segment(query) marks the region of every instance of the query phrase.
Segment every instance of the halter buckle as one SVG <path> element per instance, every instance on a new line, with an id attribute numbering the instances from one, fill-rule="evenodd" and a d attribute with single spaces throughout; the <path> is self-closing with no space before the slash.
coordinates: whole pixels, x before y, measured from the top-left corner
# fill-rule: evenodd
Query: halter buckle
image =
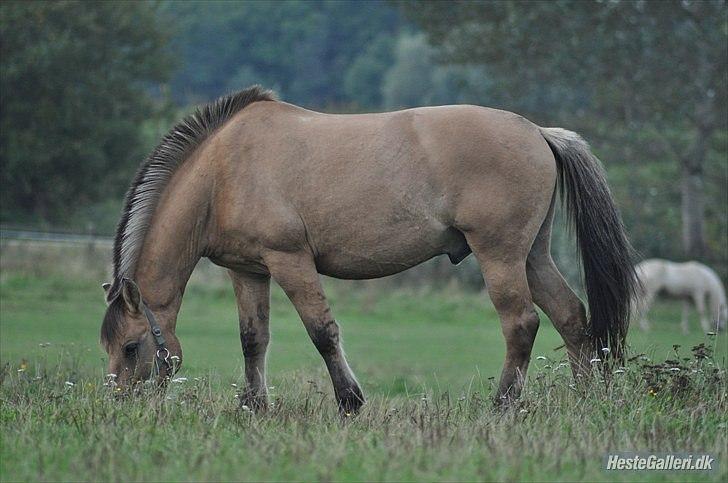
<path id="1" fill-rule="evenodd" d="M 156 353 L 156 356 L 158 361 L 163 361 L 166 366 L 170 368 L 169 358 L 171 354 L 169 350 L 165 347 L 161 348 L 159 348 Z M 164 353 L 165 355 L 163 356 L 160 354 Z"/>

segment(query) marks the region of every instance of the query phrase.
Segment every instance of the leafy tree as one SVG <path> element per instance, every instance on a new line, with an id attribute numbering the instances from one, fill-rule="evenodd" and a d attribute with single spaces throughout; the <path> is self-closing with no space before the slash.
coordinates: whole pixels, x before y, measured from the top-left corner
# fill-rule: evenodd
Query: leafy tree
<path id="1" fill-rule="evenodd" d="M 394 64 L 386 73 L 382 87 L 384 103 L 387 108 L 396 108 L 416 106 L 425 103 L 429 93 L 433 89 L 431 72 L 435 69 L 432 60 L 433 50 L 422 35 L 408 36 L 399 37 L 397 45 Z"/>
<path id="2" fill-rule="evenodd" d="M 378 101 L 378 89 L 384 67 L 390 57 L 394 34 L 402 24 L 398 10 L 377 2 L 288 0 L 272 2 L 227 2 L 213 1 L 167 2 L 163 7 L 174 19 L 178 29 L 173 45 L 185 63 L 173 78 L 172 89 L 178 102 L 185 103 L 211 99 L 228 91 L 245 87 L 254 81 L 276 89 L 289 101 L 311 106 L 327 106 L 355 101 L 360 104 Z M 377 84 L 364 87 L 356 72 Z"/>
<path id="3" fill-rule="evenodd" d="M 73 208 L 112 195 L 119 195 L 144 152 L 140 123 L 156 111 L 148 93 L 152 84 L 164 80 L 171 69 L 171 63 L 164 51 L 168 36 L 159 28 L 155 8 L 148 2 L 51 2 L 7 1 L 0 4 L 0 57 L 2 64 L 0 75 L 0 149 L 2 193 L 2 217 L 18 216 L 46 218 L 67 215 Z"/>
<path id="4" fill-rule="evenodd" d="M 726 128 L 727 8 L 724 0 L 684 1 L 597 2 L 559 0 L 550 2 L 505 1 L 501 2 L 400 2 L 406 14 L 427 32 L 431 42 L 442 49 L 442 61 L 485 65 L 496 81 L 498 98 L 501 104 L 524 111 L 536 120 L 554 122 L 555 118 L 581 124 L 600 146 L 619 146 L 610 153 L 639 169 L 641 164 L 670 163 L 677 167 L 671 181 L 679 184 L 684 250 L 689 257 L 700 258 L 707 255 L 706 226 L 706 194 L 715 189 L 706 182 L 706 169 L 716 172 L 712 165 L 712 150 L 717 149 L 721 164 L 725 162 L 725 143 L 718 138 Z M 713 221 L 724 229 L 725 205 Z M 721 179 L 718 191 L 725 190 L 724 167 L 716 170 Z M 716 201 L 725 203 L 724 193 Z M 636 197 L 648 195 L 643 189 Z"/>
<path id="5" fill-rule="evenodd" d="M 455 65 L 437 65 L 436 60 L 436 49 L 429 45 L 423 33 L 410 34 L 403 31 L 397 39 L 393 61 L 391 66 L 384 75 L 381 86 L 383 105 L 389 109 L 427 105 L 433 105 L 465 103 L 488 104 L 490 82 L 482 67 Z"/>
<path id="6" fill-rule="evenodd" d="M 396 41 L 394 36 L 388 32 L 384 32 L 373 39 L 360 55 L 354 59 L 344 75 L 344 96 L 354 102 L 357 107 L 380 107 L 383 103 L 381 90 L 385 74 L 394 61 L 394 45 Z"/>

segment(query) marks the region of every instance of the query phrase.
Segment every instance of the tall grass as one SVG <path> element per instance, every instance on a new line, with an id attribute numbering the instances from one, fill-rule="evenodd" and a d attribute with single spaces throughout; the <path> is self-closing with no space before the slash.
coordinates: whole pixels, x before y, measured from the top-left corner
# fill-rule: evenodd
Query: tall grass
<path id="1" fill-rule="evenodd" d="M 237 396 L 242 388 L 223 384 L 215 372 L 204 377 L 174 380 L 165 393 L 143 388 L 136 395 L 120 398 L 94 375 L 80 373 L 73 354 L 32 368 L 4 365 L 1 378 L 2 480 L 121 480 L 125 481 L 212 480 L 429 480 L 581 480 L 726 480 L 726 416 L 728 409 L 726 374 L 710 357 L 710 349 L 700 345 L 692 353 L 678 349 L 675 358 L 656 364 L 639 355 L 605 381 L 577 388 L 567 367 L 558 361 L 535 359 L 531 381 L 519 403 L 507 409 L 494 408 L 489 395 L 489 381 L 475 381 L 466 393 L 456 395 L 424 386 L 402 396 L 373 396 L 358 416 L 341 419 L 331 399 L 327 380 L 293 373 L 272 390 L 271 409 L 259 415 L 239 406 Z M 713 473 L 607 472 L 602 469 L 604 455 L 611 451 L 663 451 L 713 453 L 720 465 Z M 595 367 L 596 380 L 604 375 Z"/>

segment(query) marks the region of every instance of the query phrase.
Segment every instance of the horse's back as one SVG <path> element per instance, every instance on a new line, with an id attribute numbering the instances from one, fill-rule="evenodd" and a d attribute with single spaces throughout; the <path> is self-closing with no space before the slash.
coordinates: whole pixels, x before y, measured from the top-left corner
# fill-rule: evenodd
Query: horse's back
<path id="1" fill-rule="evenodd" d="M 319 207 L 323 204 L 336 206 L 337 213 L 348 204 L 369 205 L 375 215 L 378 200 L 399 203 L 405 197 L 410 207 L 425 209 L 440 220 L 449 224 L 461 212 L 487 206 L 503 218 L 515 218 L 525 208 L 550 202 L 556 179 L 555 158 L 536 125 L 514 113 L 473 105 L 457 105 L 416 108 L 390 112 L 366 114 L 323 114 L 284 103 L 260 103 L 243 110 L 234 121 L 240 126 L 237 134 L 250 140 L 248 149 L 238 149 L 238 163 L 253 163 L 287 194 L 295 194 L 299 204 Z"/>
<path id="2" fill-rule="evenodd" d="M 668 294 L 677 297 L 693 297 L 702 294 L 711 293 L 718 288 L 722 291 L 722 283 L 716 273 L 704 264 L 695 261 L 681 262 L 675 262 L 659 259 L 649 259 L 640 263 L 637 268 L 641 280 L 647 289 L 658 291 L 664 291 Z"/>

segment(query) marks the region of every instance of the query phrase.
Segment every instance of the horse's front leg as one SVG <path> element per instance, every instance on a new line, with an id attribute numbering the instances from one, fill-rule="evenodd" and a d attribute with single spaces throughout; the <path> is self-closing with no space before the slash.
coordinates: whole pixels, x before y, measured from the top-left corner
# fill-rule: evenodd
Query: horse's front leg
<path id="1" fill-rule="evenodd" d="M 689 322 L 690 302 L 686 300 L 683 301 L 683 306 L 681 324 L 682 331 L 684 335 L 688 335 L 690 331 Z"/>
<path id="2" fill-rule="evenodd" d="M 239 316 L 240 337 L 245 363 L 246 386 L 241 398 L 241 404 L 257 410 L 267 409 L 268 399 L 266 379 L 266 353 L 270 337 L 269 330 L 269 295 L 270 277 L 265 277 L 230 271 L 236 296 Z"/>
<path id="3" fill-rule="evenodd" d="M 273 252 L 266 255 L 264 260 L 272 276 L 285 292 L 297 310 L 311 339 L 326 363 L 332 381 L 340 412 L 347 415 L 356 412 L 364 402 L 364 397 L 357 381 L 346 360 L 341 344 L 339 327 L 334 319 L 323 291 L 313 258 L 309 253 L 303 252 L 290 253 Z"/>

